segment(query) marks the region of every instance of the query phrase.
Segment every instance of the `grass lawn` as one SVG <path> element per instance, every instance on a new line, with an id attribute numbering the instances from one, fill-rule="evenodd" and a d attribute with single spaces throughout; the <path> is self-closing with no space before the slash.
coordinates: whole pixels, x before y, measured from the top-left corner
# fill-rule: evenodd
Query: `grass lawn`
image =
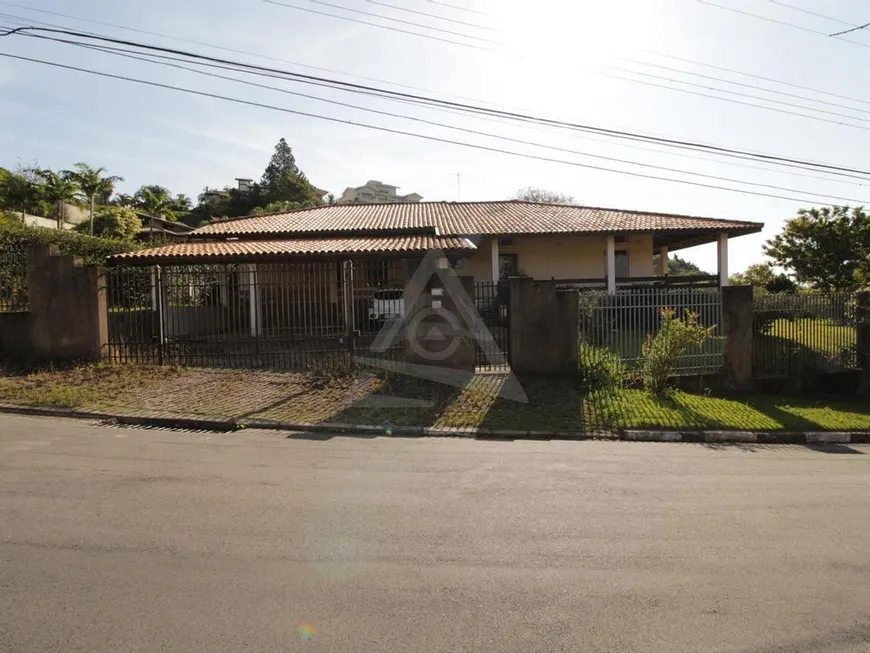
<path id="1" fill-rule="evenodd" d="M 641 390 L 625 390 L 619 394 L 587 402 L 584 413 L 587 421 L 615 428 L 672 428 L 738 430 L 870 430 L 870 402 L 847 398 L 785 397 L 770 395 L 756 395 L 745 397 L 724 398 L 675 392 L 664 398 L 658 399 Z"/>
<path id="2" fill-rule="evenodd" d="M 99 364 L 0 377 L 0 402 L 32 405 L 72 407 L 139 415 L 180 416 L 272 421 L 276 422 L 366 424 L 388 428 L 394 426 L 471 427 L 521 431 L 597 431 L 629 428 L 784 430 L 870 430 L 870 402 L 847 398 L 754 396 L 725 398 L 676 392 L 658 399 L 641 390 L 627 390 L 605 397 L 584 397 L 571 379 L 525 378 L 519 380 L 528 401 L 517 401 L 508 376 L 492 374 L 474 376 L 460 388 L 398 375 L 319 376 L 302 372 L 257 371 Z"/>
<path id="3" fill-rule="evenodd" d="M 856 345 L 857 332 L 855 326 L 843 325 L 829 320 L 815 319 L 803 319 L 791 320 L 781 319 L 773 322 L 768 335 L 792 341 L 815 352 L 830 354 L 838 354 L 844 349 Z"/>

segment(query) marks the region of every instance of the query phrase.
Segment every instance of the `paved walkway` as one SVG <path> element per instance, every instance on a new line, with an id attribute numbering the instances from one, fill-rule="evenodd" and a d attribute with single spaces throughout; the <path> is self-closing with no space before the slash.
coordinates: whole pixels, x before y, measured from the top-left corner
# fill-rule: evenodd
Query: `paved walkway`
<path id="1" fill-rule="evenodd" d="M 283 433 L 250 431 L 221 435 L 94 427 L 82 422 L 0 416 L 0 650 L 22 652 L 207 651 L 211 653 L 314 651 L 398 653 L 437 651 L 691 653 L 857 652 L 870 650 L 870 572 L 866 547 L 870 536 L 870 446 L 815 450 L 794 446 L 715 447 L 687 444 L 520 442 L 429 439 L 288 438 Z"/>

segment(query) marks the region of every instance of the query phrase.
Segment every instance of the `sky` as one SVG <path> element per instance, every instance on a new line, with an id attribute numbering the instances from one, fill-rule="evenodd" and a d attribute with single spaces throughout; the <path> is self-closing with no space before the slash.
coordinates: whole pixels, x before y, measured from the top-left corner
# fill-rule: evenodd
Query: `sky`
<path id="1" fill-rule="evenodd" d="M 277 0 L 295 8 L 261 0 L 201 0 L 122 3 L 105 0 L 0 2 L 0 26 L 44 23 L 295 72 L 577 123 L 861 169 L 870 136 L 870 96 L 865 73 L 870 57 L 870 29 L 833 39 L 826 34 L 870 21 L 870 8 L 855 0 L 677 0 L 617 0 L 592 2 L 475 0 Z M 581 204 L 765 222 L 763 233 L 731 240 L 728 269 L 736 272 L 765 259 L 761 247 L 799 208 L 826 203 L 861 204 L 870 196 L 869 182 L 583 133 L 434 109 L 287 81 L 212 71 L 280 89 L 266 89 L 60 43 L 14 35 L 0 38 L 0 52 L 191 89 L 285 109 L 265 108 L 0 57 L 0 166 L 30 165 L 63 169 L 83 160 L 126 178 L 117 190 L 130 193 L 143 184 L 160 184 L 195 198 L 206 187 L 230 186 L 237 177 L 258 179 L 281 136 L 290 143 L 300 167 L 316 186 L 336 193 L 374 178 L 437 201 L 502 200 L 531 185 L 571 195 Z M 708 271 L 716 271 L 715 247 L 707 245 L 678 252 Z M 736 188 L 735 192 L 622 174 L 613 170 Z M 349 121 L 454 142 L 448 143 L 352 125 Z M 355 23 L 349 18 L 373 22 L 393 29 Z M 753 195 L 745 191 L 786 196 L 782 199 Z M 353 105 L 344 107 L 300 94 Z M 509 155 L 468 146 L 509 150 Z M 704 174 L 753 184 L 714 180 Z"/>

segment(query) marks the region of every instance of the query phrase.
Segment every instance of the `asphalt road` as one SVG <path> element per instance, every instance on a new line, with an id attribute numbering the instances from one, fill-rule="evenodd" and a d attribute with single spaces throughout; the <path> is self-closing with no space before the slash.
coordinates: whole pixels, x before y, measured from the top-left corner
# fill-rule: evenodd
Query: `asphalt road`
<path id="1" fill-rule="evenodd" d="M 288 439 L 281 433 L 194 434 L 115 428 L 52 419 L 0 416 L 0 652 L 248 651 L 414 652 L 419 651 L 593 651 L 692 652 L 870 651 L 870 446 L 813 450 L 796 446 L 713 447 L 693 444 L 490 442 L 459 439 L 334 438 Z"/>

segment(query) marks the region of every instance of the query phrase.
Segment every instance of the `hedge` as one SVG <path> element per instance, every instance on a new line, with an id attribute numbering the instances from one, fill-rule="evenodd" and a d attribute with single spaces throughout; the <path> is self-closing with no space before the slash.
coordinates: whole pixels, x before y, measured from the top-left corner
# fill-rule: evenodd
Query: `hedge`
<path id="1" fill-rule="evenodd" d="M 18 224 L 0 224 L 0 312 L 27 310 L 28 303 L 26 280 L 26 258 L 29 247 L 37 245 L 56 245 L 61 254 L 76 256 L 87 264 L 103 264 L 108 256 L 137 248 L 138 244 L 126 241 L 97 238 L 82 234 L 41 228 L 29 227 Z"/>

